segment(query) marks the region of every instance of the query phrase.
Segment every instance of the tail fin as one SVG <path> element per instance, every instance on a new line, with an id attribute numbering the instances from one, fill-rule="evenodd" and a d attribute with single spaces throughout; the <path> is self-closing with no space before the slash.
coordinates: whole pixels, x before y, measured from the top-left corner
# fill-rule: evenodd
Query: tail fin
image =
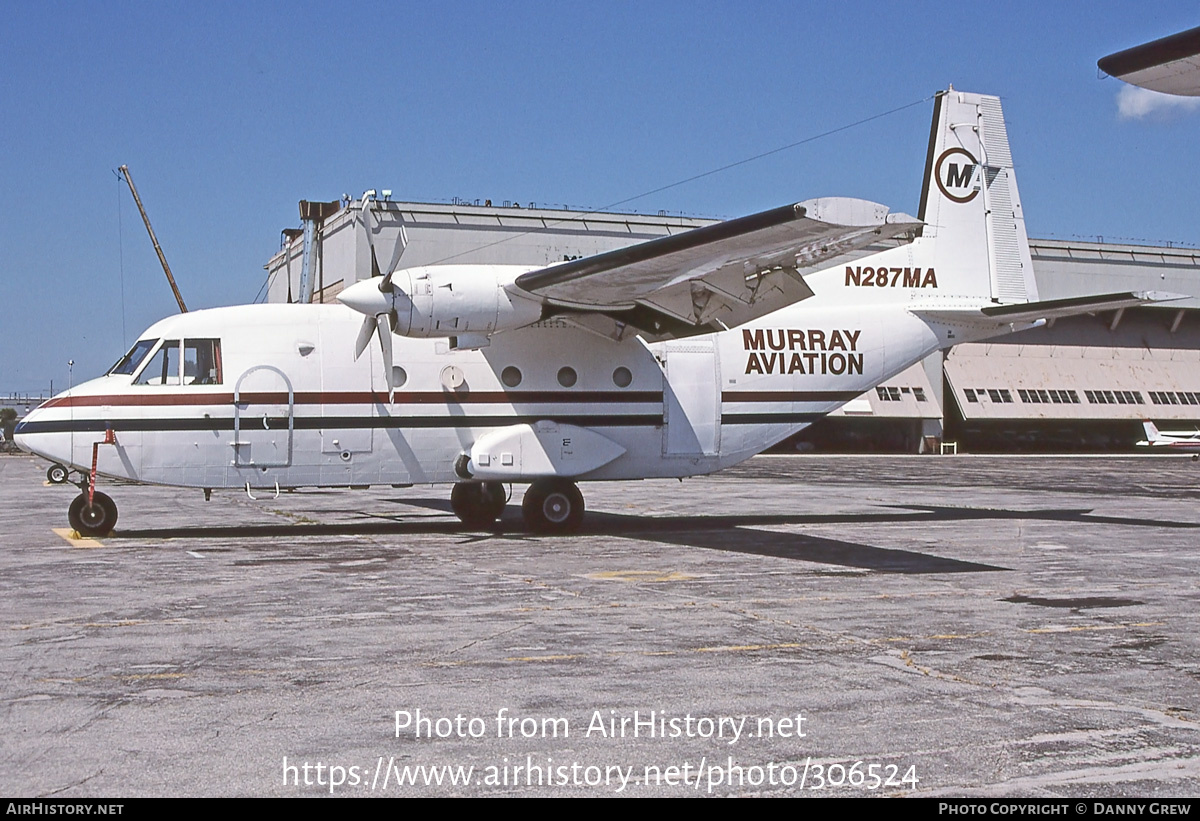
<path id="1" fill-rule="evenodd" d="M 933 245 L 933 259 L 943 291 L 984 298 L 999 303 L 1031 302 L 1039 299 L 1001 104 L 998 97 L 951 90 L 936 95 L 925 177 L 918 216 L 925 224 L 921 237 Z"/>
<path id="2" fill-rule="evenodd" d="M 1159 430 L 1154 423 L 1148 420 L 1144 420 L 1143 425 L 1146 435 L 1147 441 L 1152 443 L 1160 440 L 1163 438 Z"/>

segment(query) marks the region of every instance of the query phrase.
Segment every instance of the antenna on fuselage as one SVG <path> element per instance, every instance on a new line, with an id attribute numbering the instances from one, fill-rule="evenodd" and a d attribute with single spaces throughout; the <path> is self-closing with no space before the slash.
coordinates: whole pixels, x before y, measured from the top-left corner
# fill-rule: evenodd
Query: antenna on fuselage
<path id="1" fill-rule="evenodd" d="M 128 169 L 127 165 L 121 165 L 119 171 L 127 183 L 143 220 L 159 260 L 172 290 L 181 312 L 185 313 L 188 310 L 177 286 L 163 252 L 159 244 Z"/>

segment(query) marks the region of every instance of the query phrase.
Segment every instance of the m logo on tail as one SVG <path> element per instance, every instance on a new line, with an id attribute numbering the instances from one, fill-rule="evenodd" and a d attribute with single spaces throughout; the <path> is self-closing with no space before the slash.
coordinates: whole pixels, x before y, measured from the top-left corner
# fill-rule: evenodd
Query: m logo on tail
<path id="1" fill-rule="evenodd" d="M 934 177 L 941 192 L 950 200 L 960 203 L 968 203 L 979 194 L 979 186 L 971 186 L 978 167 L 977 159 L 964 149 L 955 147 L 946 150 L 938 158 L 935 165 Z"/>

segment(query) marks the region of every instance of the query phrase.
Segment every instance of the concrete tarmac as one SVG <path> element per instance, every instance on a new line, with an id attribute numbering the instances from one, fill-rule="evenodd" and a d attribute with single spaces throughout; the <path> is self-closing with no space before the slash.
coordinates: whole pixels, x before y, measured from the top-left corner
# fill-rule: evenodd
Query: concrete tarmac
<path id="1" fill-rule="evenodd" d="M 100 483 L 121 508 L 117 531 L 95 541 L 70 539 L 65 514 L 76 488 L 44 484 L 45 463 L 28 456 L 0 456 L 0 674 L 3 678 L 0 795 L 39 797 L 406 795 L 871 795 L 1051 797 L 1200 796 L 1200 466 L 1185 458 L 889 457 L 765 456 L 710 478 L 582 485 L 589 509 L 583 532 L 567 538 L 523 533 L 517 494 L 495 531 L 465 531 L 448 511 L 449 487 L 246 495 Z"/>

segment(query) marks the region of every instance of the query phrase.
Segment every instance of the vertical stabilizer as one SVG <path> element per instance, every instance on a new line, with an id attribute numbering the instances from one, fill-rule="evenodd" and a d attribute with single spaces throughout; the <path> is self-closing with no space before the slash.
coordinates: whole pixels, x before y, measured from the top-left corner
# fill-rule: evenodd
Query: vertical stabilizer
<path id="1" fill-rule="evenodd" d="M 1001 104 L 998 97 L 950 90 L 937 94 L 919 216 L 925 223 L 922 236 L 934 241 L 938 272 L 953 272 L 957 292 L 990 297 L 993 302 L 1008 303 L 1033 301 L 1038 298 L 1023 216 Z"/>

